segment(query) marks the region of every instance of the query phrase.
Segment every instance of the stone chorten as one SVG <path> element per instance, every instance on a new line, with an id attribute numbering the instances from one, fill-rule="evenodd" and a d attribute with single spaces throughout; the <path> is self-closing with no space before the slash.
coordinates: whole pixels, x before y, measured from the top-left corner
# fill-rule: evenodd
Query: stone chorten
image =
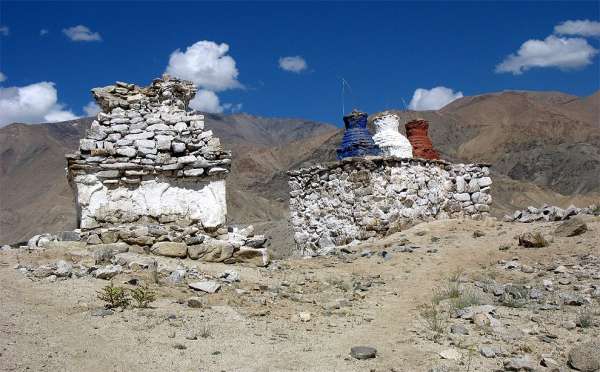
<path id="1" fill-rule="evenodd" d="M 341 159 L 349 157 L 361 157 L 369 155 L 376 156 L 380 154 L 380 150 L 375 143 L 367 129 L 367 114 L 356 110 L 354 110 L 349 114 L 344 117 L 345 131 L 340 148 L 337 149 L 337 155 L 338 159 Z"/>
<path id="2" fill-rule="evenodd" d="M 189 101 L 194 97 L 196 90 L 192 83 L 173 78 L 165 75 L 146 88 L 120 82 L 113 85 L 92 90 L 93 95 L 102 110 L 92 124 L 85 137 L 81 139 L 78 153 L 67 155 L 67 176 L 75 194 L 79 227 L 83 230 L 123 224 L 167 224 L 172 223 L 184 226 L 192 226 L 200 231 L 214 231 L 226 225 L 226 206 L 225 179 L 230 167 L 231 153 L 223 150 L 219 141 L 210 130 L 204 130 L 204 117 L 187 111 Z"/>
<path id="3" fill-rule="evenodd" d="M 413 151 L 412 146 L 408 139 L 400 133 L 398 129 L 399 125 L 399 116 L 393 113 L 387 111 L 377 115 L 373 120 L 373 124 L 376 132 L 373 138 L 374 142 L 381 150 L 383 156 L 392 156 L 404 158 L 413 158 Z"/>
<path id="4" fill-rule="evenodd" d="M 412 146 L 413 157 L 431 160 L 439 160 L 440 158 L 439 154 L 433 147 L 433 145 L 428 135 L 428 129 L 429 125 L 427 121 L 423 119 L 416 119 L 405 124 L 406 132 L 408 139 Z"/>

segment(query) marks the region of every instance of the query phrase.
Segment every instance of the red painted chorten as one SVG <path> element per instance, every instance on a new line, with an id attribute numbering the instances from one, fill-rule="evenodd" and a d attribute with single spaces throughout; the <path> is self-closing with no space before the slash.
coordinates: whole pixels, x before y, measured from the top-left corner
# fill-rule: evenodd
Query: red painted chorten
<path id="1" fill-rule="evenodd" d="M 428 128 L 429 126 L 427 121 L 423 119 L 416 119 L 405 124 L 407 138 L 411 143 L 413 151 L 413 157 L 435 160 L 440 159 L 439 154 L 433 147 L 432 143 L 428 135 Z"/>

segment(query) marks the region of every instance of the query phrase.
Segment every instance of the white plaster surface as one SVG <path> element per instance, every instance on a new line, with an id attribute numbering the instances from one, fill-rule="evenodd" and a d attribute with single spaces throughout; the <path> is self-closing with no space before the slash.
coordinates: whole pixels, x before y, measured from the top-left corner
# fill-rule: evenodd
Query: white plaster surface
<path id="1" fill-rule="evenodd" d="M 138 187 L 132 188 L 121 186 L 114 188 L 109 188 L 105 185 L 94 175 L 78 176 L 74 179 L 78 204 L 81 209 L 81 228 L 91 228 L 99 226 L 105 223 L 112 223 L 116 220 L 123 222 L 133 222 L 142 217 L 149 217 L 157 220 L 162 216 L 170 216 L 176 219 L 187 219 L 200 222 L 203 226 L 212 228 L 225 224 L 226 218 L 226 203 L 225 180 L 210 181 L 202 185 L 192 185 L 188 187 L 180 185 L 175 185 L 157 180 L 142 181 Z"/>
<path id="2" fill-rule="evenodd" d="M 407 138 L 400 133 L 398 129 L 399 125 L 399 118 L 393 114 L 387 114 L 376 118 L 373 122 L 376 132 L 373 138 L 374 142 L 380 147 L 384 156 L 395 156 L 405 158 L 412 158 L 412 146 Z"/>

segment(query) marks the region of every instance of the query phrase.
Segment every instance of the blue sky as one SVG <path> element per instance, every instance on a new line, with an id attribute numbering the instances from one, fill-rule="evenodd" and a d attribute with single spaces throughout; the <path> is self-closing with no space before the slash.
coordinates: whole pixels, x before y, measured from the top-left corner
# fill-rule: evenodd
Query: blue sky
<path id="1" fill-rule="evenodd" d="M 6 112 L 13 109 L 10 119 L 26 121 L 63 118 L 43 110 L 84 116 L 83 107 L 91 101 L 89 89 L 119 80 L 145 85 L 165 71 L 175 50 L 182 51 L 178 71 L 186 72 L 183 64 L 199 62 L 204 51 L 210 51 L 210 43 L 196 50 L 200 55 L 186 55 L 186 49 L 200 41 L 210 41 L 215 48 L 227 44 L 229 50 L 216 56 L 218 75 L 204 77 L 190 65 L 187 73 L 208 84 L 204 96 L 212 110 L 229 112 L 237 110 L 257 115 L 276 117 L 296 117 L 341 124 L 341 76 L 349 82 L 352 90 L 346 96 L 346 111 L 355 106 L 369 112 L 403 107 L 403 99 L 409 104 L 417 89 L 424 89 L 420 108 L 434 107 L 449 96 L 473 95 L 510 89 L 527 90 L 555 90 L 578 95 L 590 95 L 599 89 L 600 73 L 599 62 L 600 34 L 595 34 L 600 16 L 599 2 L 502 2 L 288 3 L 106 2 L 38 3 L 1 1 L 0 6 L 0 71 L 6 79 L 0 83 L 0 103 Z M 57 95 L 55 105 L 30 115 L 12 106 L 15 97 L 26 94 L 18 89 L 42 82 L 54 83 L 46 86 L 35 86 L 43 95 L 53 87 Z M 554 27 L 569 21 L 588 20 L 587 24 L 572 24 L 560 33 Z M 290 60 L 285 71 L 279 64 L 281 57 L 302 57 Z M 535 46 L 558 50 L 536 56 Z M 512 54 L 517 55 L 504 66 L 504 73 L 496 70 Z M 449 88 L 428 96 L 430 89 L 438 86 Z M 519 53 L 521 46 L 529 40 L 539 40 L 530 45 Z M 86 40 L 72 41 L 78 32 Z M 71 29 L 71 33 L 63 31 L 79 25 L 88 29 Z M 560 59 L 571 52 L 574 59 Z"/>

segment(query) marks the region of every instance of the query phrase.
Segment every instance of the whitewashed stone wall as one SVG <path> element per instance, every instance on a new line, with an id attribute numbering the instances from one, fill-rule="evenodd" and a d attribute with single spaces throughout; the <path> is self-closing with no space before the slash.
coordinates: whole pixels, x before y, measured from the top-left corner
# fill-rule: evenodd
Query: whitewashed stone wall
<path id="1" fill-rule="evenodd" d="M 364 158 L 350 158 L 340 161 L 289 172 L 290 200 L 290 218 L 298 253 L 304 255 L 321 255 L 329 253 L 337 246 L 345 245 L 355 241 L 384 236 L 402 229 L 406 224 L 416 220 L 437 219 L 465 216 L 480 218 L 488 214 L 492 200 L 490 193 L 492 181 L 489 175 L 489 164 L 451 164 L 443 161 L 389 157 L 368 157 Z"/>
<path id="2" fill-rule="evenodd" d="M 232 155 L 222 149 L 219 139 L 213 136 L 212 131 L 204 129 L 204 116 L 187 111 L 188 103 L 195 96 L 196 88 L 189 82 L 165 76 L 148 87 L 138 87 L 132 84 L 118 82 L 112 86 L 93 89 L 92 93 L 102 110 L 83 139 L 77 153 L 67 155 L 69 180 L 74 190 L 79 219 L 79 228 L 89 229 L 126 223 L 148 224 L 157 223 L 173 223 L 185 226 L 192 224 L 206 230 L 215 230 L 226 225 L 225 177 L 229 171 Z"/>

